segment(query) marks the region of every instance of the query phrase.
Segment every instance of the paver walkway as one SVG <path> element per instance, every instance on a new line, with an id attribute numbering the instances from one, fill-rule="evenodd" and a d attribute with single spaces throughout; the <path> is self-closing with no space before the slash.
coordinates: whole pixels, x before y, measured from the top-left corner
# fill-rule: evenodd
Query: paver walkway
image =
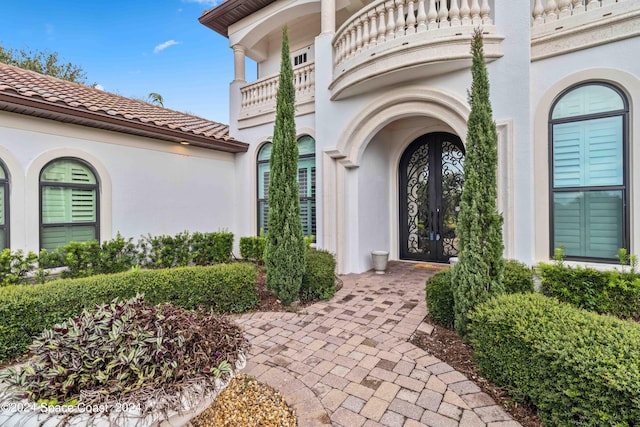
<path id="1" fill-rule="evenodd" d="M 341 276 L 344 286 L 330 301 L 317 303 L 296 313 L 254 313 L 240 316 L 237 320 L 245 328 L 252 348 L 245 372 L 277 389 L 296 410 L 300 427 L 329 426 L 358 427 L 390 426 L 395 427 L 431 426 L 508 427 L 521 426 L 476 385 L 447 364 L 416 347 L 407 341 L 417 329 L 429 333 L 433 328 L 425 322 L 424 282 L 435 271 L 422 264 L 391 262 L 386 275 L 377 275 L 372 272 Z"/>

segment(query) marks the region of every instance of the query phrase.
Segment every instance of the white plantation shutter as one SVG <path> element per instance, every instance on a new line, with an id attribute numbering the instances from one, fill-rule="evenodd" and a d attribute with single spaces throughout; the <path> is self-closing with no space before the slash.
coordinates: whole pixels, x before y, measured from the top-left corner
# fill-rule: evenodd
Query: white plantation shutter
<path id="1" fill-rule="evenodd" d="M 623 133 L 622 117 L 618 116 L 585 121 L 557 124 L 553 126 L 554 160 L 554 187 L 598 186 L 623 185 Z"/>
<path id="2" fill-rule="evenodd" d="M 609 86 L 598 84 L 588 84 L 569 91 L 557 103 L 551 115 L 552 147 L 553 234 L 552 248 L 562 247 L 567 256 L 574 257 L 614 259 L 619 248 L 624 248 L 629 245 L 625 237 L 628 233 L 625 226 L 625 205 L 627 191 L 625 178 L 625 139 L 626 103 L 619 93 Z"/>
<path id="3" fill-rule="evenodd" d="M 42 223 L 41 242 L 41 247 L 47 249 L 53 249 L 73 241 L 81 242 L 98 238 L 97 231 L 97 221 L 98 191 L 97 180 L 94 174 L 88 166 L 78 161 L 71 159 L 62 159 L 49 164 L 43 171 L 41 175 L 41 219 Z"/>

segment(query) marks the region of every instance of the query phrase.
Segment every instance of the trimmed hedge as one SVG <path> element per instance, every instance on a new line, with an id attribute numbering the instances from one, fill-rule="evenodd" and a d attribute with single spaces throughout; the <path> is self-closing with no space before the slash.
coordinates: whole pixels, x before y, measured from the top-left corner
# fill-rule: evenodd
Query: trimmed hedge
<path id="1" fill-rule="evenodd" d="M 306 269 L 303 277 L 299 295 L 301 301 L 310 301 L 318 299 L 328 300 L 336 293 L 335 282 L 335 276 L 336 262 L 333 254 L 325 250 L 308 249 L 306 252 Z"/>
<path id="2" fill-rule="evenodd" d="M 264 264 L 264 250 L 266 243 L 266 238 L 261 236 L 252 236 L 250 237 L 241 237 L 239 242 L 240 250 L 241 257 L 245 260 L 256 263 L 260 264 Z"/>
<path id="3" fill-rule="evenodd" d="M 470 342 L 475 352 L 474 356 L 483 375 L 500 385 L 509 389 L 516 400 L 533 402 L 542 420 L 547 426 L 630 426 L 640 424 L 640 324 L 588 312 L 539 294 L 516 294 L 497 297 L 481 305 L 470 316 Z"/>
<path id="4" fill-rule="evenodd" d="M 574 268 L 558 263 L 553 264 L 541 264 L 539 268 L 542 280 L 542 293 L 587 310 L 605 314 L 610 314 L 624 318 L 634 318 L 640 321 L 640 277 L 634 273 L 622 273 L 615 270 L 601 271 L 590 268 L 578 267 Z"/>
<path id="5" fill-rule="evenodd" d="M 438 272 L 428 279 L 426 283 L 426 301 L 428 308 L 430 318 L 436 323 L 449 328 L 453 328 L 454 320 L 454 303 L 451 285 L 452 273 L 452 269 L 446 269 Z"/>
<path id="6" fill-rule="evenodd" d="M 454 300 L 451 286 L 451 282 L 453 275 L 451 269 L 447 269 L 438 272 L 427 280 L 426 285 L 426 301 L 431 319 L 438 324 L 452 329 L 454 322 Z M 504 289 L 506 294 L 534 292 L 533 275 L 533 270 L 523 263 L 513 260 L 505 260 L 504 265 L 505 266 L 503 280 Z"/>
<path id="7" fill-rule="evenodd" d="M 143 293 L 147 302 L 153 305 L 166 302 L 188 309 L 204 306 L 220 313 L 242 312 L 255 306 L 258 301 L 256 289 L 256 269 L 249 264 L 236 263 L 227 265 L 218 265 L 207 267 L 188 267 L 159 270 L 143 270 L 107 275 L 99 275 L 86 278 L 57 280 L 37 285 L 20 285 L 0 288 L 0 361 L 22 353 L 31 342 L 32 336 L 69 318 L 79 315 L 83 309 L 110 302 L 115 298 L 123 300 L 132 298 L 138 293 Z"/>

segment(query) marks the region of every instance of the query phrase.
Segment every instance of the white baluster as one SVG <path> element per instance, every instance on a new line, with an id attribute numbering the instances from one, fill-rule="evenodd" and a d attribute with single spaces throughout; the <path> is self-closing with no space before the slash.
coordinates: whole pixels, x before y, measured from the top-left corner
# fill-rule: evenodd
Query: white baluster
<path id="1" fill-rule="evenodd" d="M 425 1 L 427 0 L 418 0 L 418 4 L 417 25 L 417 32 L 422 32 L 427 30 L 426 22 L 427 18 L 427 16 L 425 10 Z"/>
<path id="2" fill-rule="evenodd" d="M 459 6 L 458 4 L 459 0 L 451 0 L 450 15 L 451 22 L 451 26 L 459 26 L 461 25 L 460 16 L 460 11 Z"/>
<path id="3" fill-rule="evenodd" d="M 371 22 L 370 37 L 371 45 L 374 46 L 377 44 L 378 29 L 377 22 L 377 14 L 375 10 L 374 10 L 371 17 Z"/>
<path id="4" fill-rule="evenodd" d="M 439 3 L 439 11 L 438 15 L 439 27 L 442 28 L 450 26 L 450 23 L 448 19 L 449 17 L 449 13 L 446 0 L 441 0 Z"/>
<path id="5" fill-rule="evenodd" d="M 581 13 L 585 11 L 585 7 L 583 1 L 584 0 L 572 0 L 572 13 L 573 15 Z"/>
<path id="6" fill-rule="evenodd" d="M 406 24 L 406 33 L 407 35 L 412 34 L 414 34 L 416 30 L 415 26 L 416 24 L 416 20 L 414 6 L 414 0 L 409 0 L 408 3 L 407 17 Z"/>
<path id="7" fill-rule="evenodd" d="M 428 24 L 428 28 L 429 30 L 436 29 L 438 28 L 437 19 L 438 15 L 437 13 L 435 0 L 430 0 L 429 3 L 429 9 L 427 13 Z"/>
<path id="8" fill-rule="evenodd" d="M 535 0 L 534 6 L 532 14 L 534 20 L 533 21 L 533 25 L 539 25 L 544 23 L 544 8 L 542 2 L 542 0 Z"/>
<path id="9" fill-rule="evenodd" d="M 355 54 L 357 49 L 356 46 L 356 28 L 352 26 L 350 33 L 350 56 L 356 55 Z"/>
<path id="10" fill-rule="evenodd" d="M 477 0 L 472 0 L 471 6 L 470 10 L 472 23 L 474 26 L 478 26 L 482 23 L 480 15 L 480 8 L 479 1 Z"/>
<path id="11" fill-rule="evenodd" d="M 467 2 L 470 0 L 461 0 L 461 9 L 460 7 L 461 23 L 463 25 L 471 25 L 471 19 L 469 3 Z"/>
<path id="12" fill-rule="evenodd" d="M 397 8 L 396 34 L 396 38 L 404 37 L 405 33 L 405 26 L 406 20 L 405 22 L 404 5 L 404 0 L 396 0 Z"/>
<path id="13" fill-rule="evenodd" d="M 370 29 L 369 25 L 371 16 L 369 14 L 365 17 L 363 25 L 363 50 L 364 50 L 368 49 L 369 45 L 370 35 Z"/>
<path id="14" fill-rule="evenodd" d="M 386 33 L 387 39 L 388 40 L 393 40 L 395 37 L 395 20 L 394 13 L 395 11 L 393 1 L 384 4 L 387 6 L 388 12 L 387 34 Z"/>
<path id="15" fill-rule="evenodd" d="M 482 0 L 481 6 L 480 9 L 480 14 L 482 21 L 483 25 L 490 25 L 492 24 L 492 20 L 490 15 L 491 11 L 490 5 L 488 0 Z"/>
<path id="16" fill-rule="evenodd" d="M 545 9 L 545 22 L 549 22 L 557 20 L 557 5 L 555 1 L 556 0 L 547 0 L 546 6 Z"/>
<path id="17" fill-rule="evenodd" d="M 569 0 L 558 0 L 559 18 L 561 19 L 571 15 L 570 4 L 571 6 L 571 1 Z"/>
<path id="18" fill-rule="evenodd" d="M 386 18 L 385 12 L 384 5 L 379 11 L 378 30 L 378 34 L 377 43 L 380 44 L 384 43 L 386 39 L 385 35 L 386 33 L 386 21 L 385 16 Z"/>
<path id="19" fill-rule="evenodd" d="M 363 44 L 362 29 L 362 23 L 361 19 L 358 19 L 357 23 L 356 34 L 356 50 L 358 53 L 361 52 Z"/>
<path id="20" fill-rule="evenodd" d="M 586 9 L 589 10 L 595 9 L 601 6 L 598 0 L 589 0 Z"/>
<path id="21" fill-rule="evenodd" d="M 351 34 L 348 28 L 346 29 L 345 30 L 345 43 L 344 60 L 348 60 L 351 55 L 350 49 L 351 47 Z"/>

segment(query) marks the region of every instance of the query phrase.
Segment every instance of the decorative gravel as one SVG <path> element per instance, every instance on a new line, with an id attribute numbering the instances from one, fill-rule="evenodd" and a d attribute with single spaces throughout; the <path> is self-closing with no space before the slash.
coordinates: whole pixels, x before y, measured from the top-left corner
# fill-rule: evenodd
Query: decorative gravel
<path id="1" fill-rule="evenodd" d="M 213 404 L 197 417 L 190 421 L 194 427 L 297 427 L 297 418 L 294 412 L 281 395 L 273 388 L 257 381 L 254 377 L 242 374 L 232 379 L 230 383 L 217 397 Z"/>

